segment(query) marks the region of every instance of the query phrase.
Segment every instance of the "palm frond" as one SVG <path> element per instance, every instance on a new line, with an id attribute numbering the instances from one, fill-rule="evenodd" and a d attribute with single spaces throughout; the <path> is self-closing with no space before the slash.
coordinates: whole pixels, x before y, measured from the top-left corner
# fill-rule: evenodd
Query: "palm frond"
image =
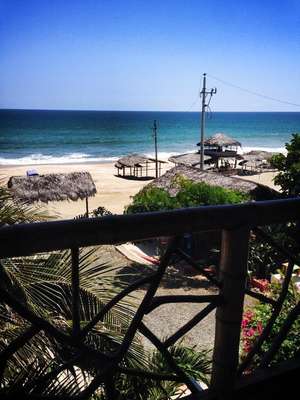
<path id="1" fill-rule="evenodd" d="M 3 186 L 0 186 L 0 225 L 11 224 L 23 222 L 31 222 L 48 220 L 54 217 L 49 215 L 42 206 L 37 206 L 29 205 L 25 203 L 15 201 L 8 189 Z"/>

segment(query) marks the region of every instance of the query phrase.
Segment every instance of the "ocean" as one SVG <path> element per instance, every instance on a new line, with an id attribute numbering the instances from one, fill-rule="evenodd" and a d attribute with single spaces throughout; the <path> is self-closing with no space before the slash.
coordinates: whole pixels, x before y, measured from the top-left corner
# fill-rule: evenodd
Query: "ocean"
<path id="1" fill-rule="evenodd" d="M 93 162 L 104 162 L 113 161 L 124 155 L 132 153 L 154 154 L 154 141 L 151 127 L 155 119 L 158 124 L 158 151 L 160 157 L 165 158 L 171 155 L 198 150 L 196 145 L 200 139 L 200 112 L 138 112 L 108 111 L 67 111 L 33 110 L 0 110 L 0 165 L 17 165 L 40 164 Z M 218 132 L 222 132 L 242 142 L 242 152 L 246 152 L 252 149 L 263 149 L 269 151 L 284 151 L 285 143 L 290 141 L 292 133 L 300 132 L 300 112 L 215 112 L 206 114 L 206 137 Z"/>

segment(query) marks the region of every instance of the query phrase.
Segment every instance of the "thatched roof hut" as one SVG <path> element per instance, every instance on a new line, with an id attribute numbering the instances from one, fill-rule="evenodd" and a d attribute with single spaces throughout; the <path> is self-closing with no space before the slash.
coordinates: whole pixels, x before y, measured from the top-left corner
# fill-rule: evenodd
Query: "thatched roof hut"
<path id="1" fill-rule="evenodd" d="M 204 182 L 210 185 L 216 186 L 220 186 L 227 189 L 237 190 L 241 192 L 249 194 L 253 199 L 260 200 L 274 199 L 278 197 L 278 193 L 270 188 L 266 186 L 259 184 L 240 178 L 228 176 L 225 176 L 219 173 L 210 172 L 206 171 L 202 171 L 197 168 L 182 166 L 178 166 L 169 170 L 159 178 L 152 181 L 149 185 L 167 190 L 172 196 L 176 195 L 179 189 L 174 183 L 176 176 L 182 176 L 195 182 Z"/>
<path id="2" fill-rule="evenodd" d="M 129 168 L 129 176 L 133 176 L 135 177 L 142 176 L 143 172 L 143 168 L 146 172 L 147 177 L 150 170 L 148 164 L 156 163 L 156 160 L 153 158 L 138 154 L 131 154 L 120 158 L 115 164 L 116 169 L 117 167 L 118 172 L 118 176 L 120 176 L 120 172 L 121 170 L 124 177 L 126 174 L 126 168 Z M 158 164 L 159 174 L 160 176 L 161 168 L 161 164 L 166 162 L 161 160 L 157 160 Z"/>
<path id="3" fill-rule="evenodd" d="M 278 154 L 280 154 L 275 152 L 271 152 L 260 150 L 252 150 L 252 151 L 245 153 L 242 155 L 243 159 L 251 161 L 260 161 L 265 160 L 269 161 L 273 155 Z"/>
<path id="4" fill-rule="evenodd" d="M 133 167 L 145 163 L 148 159 L 146 156 L 137 154 L 130 154 L 132 155 L 125 156 L 119 159 L 119 160 L 116 162 L 122 166 L 127 167 Z"/>
<path id="5" fill-rule="evenodd" d="M 198 153 L 187 153 L 178 155 L 174 156 L 172 156 L 167 160 L 171 162 L 172 162 L 176 165 L 196 166 L 200 164 L 200 154 Z M 204 161 L 207 161 L 211 159 L 211 157 L 209 156 L 204 155 Z"/>
<path id="6" fill-rule="evenodd" d="M 86 199 L 91 196 L 94 196 L 96 192 L 96 188 L 90 173 L 88 172 L 73 172 L 71 173 L 47 174 L 43 175 L 27 176 L 11 176 L 8 182 L 8 187 L 15 198 L 28 203 L 32 203 L 36 201 L 41 201 L 47 203 L 50 201 L 56 201 L 71 200 L 76 201 L 79 199 Z"/>
<path id="7" fill-rule="evenodd" d="M 229 147 L 233 146 L 237 147 L 241 147 L 241 143 L 235 139 L 232 138 L 222 133 L 217 133 L 212 136 L 208 138 L 204 141 L 204 145 L 206 146 L 215 147 Z"/>

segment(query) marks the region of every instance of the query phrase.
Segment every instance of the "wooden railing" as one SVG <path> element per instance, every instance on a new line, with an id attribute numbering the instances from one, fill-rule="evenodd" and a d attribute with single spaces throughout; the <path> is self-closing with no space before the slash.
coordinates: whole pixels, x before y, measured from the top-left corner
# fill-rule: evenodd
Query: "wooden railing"
<path id="1" fill-rule="evenodd" d="M 71 249 L 72 258 L 72 332 L 69 334 L 53 325 L 50 321 L 40 317 L 14 297 L 2 281 L 0 284 L 0 300 L 31 324 L 30 328 L 2 351 L 0 371 L 3 375 L 6 361 L 28 340 L 42 330 L 64 346 L 68 346 L 74 350 L 76 357 L 87 357 L 97 365 L 97 375 L 81 394 L 80 398 L 89 398 L 101 383 L 106 385 L 107 398 L 112 399 L 117 398 L 110 378 L 117 372 L 126 373 L 161 380 L 176 380 L 185 383 L 192 393 L 192 398 L 200 398 L 207 393 L 175 363 L 168 349 L 181 338 L 210 312 L 216 308 L 215 341 L 211 382 L 209 392 L 221 398 L 231 398 L 241 376 L 255 355 L 259 353 L 281 309 L 289 286 L 294 265 L 297 261 L 293 255 L 266 236 L 259 227 L 276 223 L 283 223 L 300 220 L 300 199 L 281 200 L 249 203 L 240 205 L 200 207 L 164 212 L 62 221 L 7 226 L 0 229 L 0 259 L 31 255 L 35 253 L 66 249 Z M 102 244 L 115 244 L 152 238 L 166 236 L 173 238 L 154 273 L 129 285 L 113 298 L 82 328 L 80 324 L 79 303 L 80 276 L 79 271 L 79 248 Z M 281 294 L 275 302 L 263 295 L 253 292 L 246 287 L 249 234 L 253 229 L 272 245 L 284 253 L 289 263 Z M 116 304 L 127 295 L 145 284 L 149 285 L 146 293 L 129 326 L 117 351 L 112 354 L 107 354 L 89 347 L 84 340 L 88 334 L 109 311 Z M 156 296 L 157 290 L 174 253 L 203 275 L 218 288 L 218 294 L 206 296 Z M 175 333 L 163 342 L 144 324 L 143 317 L 160 305 L 172 302 L 208 303 L 208 305 Z M 256 345 L 240 366 L 239 361 L 240 333 L 245 293 L 273 306 L 273 314 Z M 179 244 L 181 236 L 186 233 L 203 232 L 209 230 L 222 230 L 222 239 L 219 277 L 215 278 L 180 248 Z M 174 373 L 166 376 L 144 371 L 129 371 L 119 365 L 126 354 L 137 331 L 143 334 L 162 353 Z M 288 333 L 290 327 L 299 314 L 299 303 L 291 312 L 269 351 L 262 356 L 261 369 L 268 366 Z M 71 360 L 57 370 L 69 369 L 72 364 Z"/>

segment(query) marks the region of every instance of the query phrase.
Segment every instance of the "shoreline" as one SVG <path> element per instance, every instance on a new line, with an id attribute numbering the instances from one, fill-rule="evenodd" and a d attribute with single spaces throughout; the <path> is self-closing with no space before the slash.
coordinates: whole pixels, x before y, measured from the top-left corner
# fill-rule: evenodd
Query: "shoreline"
<path id="1" fill-rule="evenodd" d="M 89 154 L 77 152 L 79 153 L 74 152 L 61 156 L 54 156 L 44 155 L 40 153 L 18 158 L 6 158 L 0 157 L 0 169 L 10 167 L 32 167 L 58 165 L 71 165 L 102 164 L 115 163 L 118 159 L 129 154 L 121 154 L 117 156 L 105 157 L 100 157 L 100 159 L 95 159 L 92 155 L 89 161 Z M 255 146 L 243 146 L 238 150 L 238 154 L 244 155 L 243 154 L 253 151 L 265 151 L 267 152 L 287 154 L 287 150 L 283 147 Z M 160 151 L 158 158 L 163 161 L 167 161 L 172 156 L 183 154 L 195 153 L 199 150 L 195 148 L 193 149 L 188 149 L 180 151 Z M 148 157 L 155 157 L 154 153 L 145 151 L 141 153 Z M 34 157 L 39 156 L 39 159 Z"/>

